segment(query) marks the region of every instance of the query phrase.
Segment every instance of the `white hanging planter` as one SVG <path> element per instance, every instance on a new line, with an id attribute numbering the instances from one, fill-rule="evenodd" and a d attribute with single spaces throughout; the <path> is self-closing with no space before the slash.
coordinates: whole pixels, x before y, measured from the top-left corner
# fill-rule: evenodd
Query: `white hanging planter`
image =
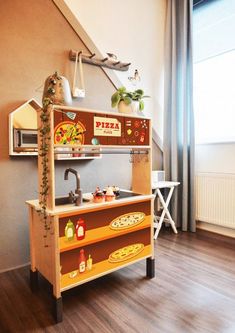
<path id="1" fill-rule="evenodd" d="M 134 114 L 138 114 L 139 110 L 140 112 L 139 107 L 139 101 L 132 101 L 131 105 L 132 111 Z"/>
<path id="2" fill-rule="evenodd" d="M 132 101 L 132 103 L 128 105 L 123 102 L 125 101 L 120 101 L 118 105 L 118 110 L 120 113 L 133 114 L 137 114 L 139 110 L 139 102 L 137 101 Z"/>

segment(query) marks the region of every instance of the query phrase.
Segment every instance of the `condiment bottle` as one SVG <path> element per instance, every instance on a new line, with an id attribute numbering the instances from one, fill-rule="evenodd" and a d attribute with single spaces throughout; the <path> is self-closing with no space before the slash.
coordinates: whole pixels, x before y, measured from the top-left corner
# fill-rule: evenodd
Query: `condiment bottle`
<path id="1" fill-rule="evenodd" d="M 66 237 L 68 241 L 73 240 L 75 232 L 75 230 L 73 222 L 69 219 L 66 225 L 65 230 L 65 237 Z"/>
<path id="2" fill-rule="evenodd" d="M 80 250 L 79 259 L 79 272 L 82 273 L 85 271 L 86 267 L 86 258 L 84 253 L 84 249 L 82 249 Z"/>
<path id="3" fill-rule="evenodd" d="M 81 240 L 85 238 L 85 235 L 86 227 L 85 223 L 83 219 L 79 218 L 77 222 L 76 229 L 76 234 L 77 240 Z"/>
<path id="4" fill-rule="evenodd" d="M 89 253 L 89 258 L 87 260 L 87 270 L 91 270 L 92 269 L 92 265 L 93 259 L 92 259 L 90 254 Z"/>

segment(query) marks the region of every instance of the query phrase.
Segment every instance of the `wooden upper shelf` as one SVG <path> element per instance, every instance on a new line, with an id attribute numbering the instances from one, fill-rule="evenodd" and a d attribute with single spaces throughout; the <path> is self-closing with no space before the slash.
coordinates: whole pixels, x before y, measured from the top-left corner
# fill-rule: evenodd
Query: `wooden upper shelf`
<path id="1" fill-rule="evenodd" d="M 73 145 L 90 146 L 91 144 L 94 148 L 99 146 L 134 147 L 145 147 L 150 145 L 150 120 L 142 117 L 131 117 L 118 113 L 107 113 L 93 110 L 91 111 L 82 110 L 74 108 L 65 108 L 62 106 L 54 106 L 54 143 L 56 146 Z"/>

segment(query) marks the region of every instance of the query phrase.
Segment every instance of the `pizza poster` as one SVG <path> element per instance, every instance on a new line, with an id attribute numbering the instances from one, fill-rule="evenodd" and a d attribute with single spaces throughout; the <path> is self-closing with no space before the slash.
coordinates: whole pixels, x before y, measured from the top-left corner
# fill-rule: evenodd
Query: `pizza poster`
<path id="1" fill-rule="evenodd" d="M 150 126 L 149 119 L 128 117 L 120 115 L 117 116 L 92 112 L 59 110 L 54 109 L 54 144 L 63 145 L 69 144 L 84 145 L 117 145 L 126 146 L 146 146 L 150 144 L 149 139 L 149 124 Z"/>

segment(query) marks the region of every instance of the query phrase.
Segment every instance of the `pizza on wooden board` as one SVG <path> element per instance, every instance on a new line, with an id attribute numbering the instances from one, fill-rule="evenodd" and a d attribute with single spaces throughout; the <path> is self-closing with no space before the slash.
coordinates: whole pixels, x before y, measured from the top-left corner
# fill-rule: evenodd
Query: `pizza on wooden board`
<path id="1" fill-rule="evenodd" d="M 116 263 L 124 261 L 132 258 L 139 254 L 144 248 L 144 244 L 140 243 L 135 243 L 137 244 L 132 244 L 119 249 L 113 252 L 109 255 L 108 261 L 112 263 Z"/>
<path id="2" fill-rule="evenodd" d="M 142 212 L 132 212 L 120 216 L 114 219 L 109 225 L 111 229 L 116 230 L 127 229 L 135 226 L 141 223 L 145 218 L 145 214 Z"/>

